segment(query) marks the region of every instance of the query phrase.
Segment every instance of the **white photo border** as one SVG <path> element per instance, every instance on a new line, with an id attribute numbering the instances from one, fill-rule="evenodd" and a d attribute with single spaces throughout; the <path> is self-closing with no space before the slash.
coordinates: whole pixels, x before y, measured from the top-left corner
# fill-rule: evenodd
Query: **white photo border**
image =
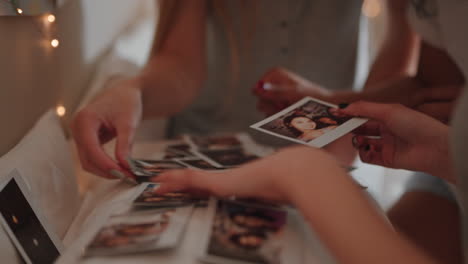
<path id="1" fill-rule="evenodd" d="M 18 170 L 14 168 L 6 177 L 1 177 L 0 182 L 0 192 L 13 180 L 15 181 L 29 205 L 52 242 L 59 253 L 58 259 L 64 251 L 64 246 L 58 235 L 53 232 L 51 226 L 47 222 L 45 218 L 42 214 L 38 209 L 31 196 L 29 188 L 27 186 L 26 181 L 22 177 Z M 25 262 L 29 264 L 33 263 L 28 255 L 21 245 L 5 219 L 1 213 L 0 215 L 0 224 L 1 224 Z"/>
<path id="2" fill-rule="evenodd" d="M 279 134 L 260 127 L 270 122 L 280 118 L 286 114 L 302 106 L 311 101 L 320 104 L 330 107 L 335 108 L 339 106 L 332 104 L 310 97 L 305 97 L 292 105 L 277 113 L 265 119 L 250 126 L 252 128 L 268 134 L 301 144 L 306 145 L 313 147 L 321 148 L 350 132 L 368 121 L 368 119 L 362 118 L 352 118 L 334 129 L 317 138 L 310 141 L 306 142 L 290 137 Z"/>

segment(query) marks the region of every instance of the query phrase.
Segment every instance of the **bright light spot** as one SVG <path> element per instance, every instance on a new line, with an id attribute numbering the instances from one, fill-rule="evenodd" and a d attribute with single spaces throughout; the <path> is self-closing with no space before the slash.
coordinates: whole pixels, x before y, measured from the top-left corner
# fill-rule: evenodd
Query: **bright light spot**
<path id="1" fill-rule="evenodd" d="M 60 105 L 58 107 L 57 105 L 56 111 L 57 115 L 61 117 L 63 117 L 66 113 L 66 108 L 64 106 Z"/>
<path id="2" fill-rule="evenodd" d="M 362 9 L 362 11 L 365 16 L 370 18 L 374 18 L 380 15 L 380 14 L 382 10 L 381 4 L 379 0 L 365 0 Z"/>
<path id="3" fill-rule="evenodd" d="M 14 215 L 13 214 L 12 219 L 15 224 L 19 224 L 17 223 L 19 222 L 16 216 Z"/>
<path id="4" fill-rule="evenodd" d="M 59 40 L 55 39 L 52 39 L 50 43 L 52 47 L 57 48 L 58 47 L 60 43 Z"/>
<path id="5" fill-rule="evenodd" d="M 56 18 L 53 14 L 51 14 L 47 16 L 47 20 L 51 23 L 55 22 Z"/>
<path id="6" fill-rule="evenodd" d="M 17 12 L 18 14 L 22 14 L 23 12 L 23 10 L 19 8 L 17 8 Z"/>

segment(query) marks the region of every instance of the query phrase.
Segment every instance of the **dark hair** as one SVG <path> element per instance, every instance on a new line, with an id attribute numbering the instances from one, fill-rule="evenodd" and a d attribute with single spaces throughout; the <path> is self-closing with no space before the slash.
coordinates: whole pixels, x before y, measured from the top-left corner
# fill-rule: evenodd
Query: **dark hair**
<path id="1" fill-rule="evenodd" d="M 312 119 L 316 124 L 317 125 L 316 129 L 319 129 L 324 128 L 332 125 L 330 124 L 328 124 L 320 120 L 320 119 L 324 118 L 328 118 L 334 120 L 337 124 L 335 125 L 339 125 L 339 120 L 331 116 L 317 116 Z"/>
<path id="2" fill-rule="evenodd" d="M 291 125 L 292 120 L 299 117 L 304 117 L 309 119 L 312 120 L 312 119 L 307 116 L 301 114 L 297 114 L 295 113 L 288 116 L 283 119 L 283 123 L 287 129 L 291 132 L 292 132 L 295 137 L 298 137 L 304 133 Z"/>
<path id="3" fill-rule="evenodd" d="M 248 250 L 255 250 L 259 248 L 261 246 L 259 245 L 254 246 L 252 245 L 244 245 L 240 243 L 240 239 L 243 237 L 250 236 L 254 236 L 259 237 L 264 240 L 267 238 L 266 234 L 263 232 L 243 232 L 245 233 L 240 233 L 231 235 L 229 238 L 229 240 L 239 247 Z"/>

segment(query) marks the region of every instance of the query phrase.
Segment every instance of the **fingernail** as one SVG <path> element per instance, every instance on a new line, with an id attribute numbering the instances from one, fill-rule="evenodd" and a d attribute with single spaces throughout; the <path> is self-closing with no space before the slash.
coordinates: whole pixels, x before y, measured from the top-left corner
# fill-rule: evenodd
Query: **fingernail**
<path id="1" fill-rule="evenodd" d="M 349 103 L 342 103 L 338 104 L 338 106 L 340 109 L 344 109 L 348 107 L 349 105 Z"/>
<path id="2" fill-rule="evenodd" d="M 126 176 L 121 172 L 117 170 L 111 170 L 109 173 L 113 176 L 125 182 L 125 183 L 133 185 L 137 185 L 139 183 L 135 182 L 137 181 Z"/>
<path id="3" fill-rule="evenodd" d="M 366 151 L 369 151 L 370 149 L 370 145 L 368 144 L 367 143 L 364 147 L 365 152 Z"/>
<path id="4" fill-rule="evenodd" d="M 352 141 L 352 146 L 357 149 L 358 147 L 358 141 L 356 136 L 353 136 Z"/>
<path id="5" fill-rule="evenodd" d="M 109 173 L 113 176 L 119 179 L 124 179 L 125 177 L 125 175 L 119 171 L 117 170 L 111 170 Z"/>

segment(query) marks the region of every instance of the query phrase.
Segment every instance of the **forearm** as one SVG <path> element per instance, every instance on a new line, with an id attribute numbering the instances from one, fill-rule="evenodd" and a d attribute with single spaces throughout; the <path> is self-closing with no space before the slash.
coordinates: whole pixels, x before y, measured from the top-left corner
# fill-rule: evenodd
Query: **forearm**
<path id="1" fill-rule="evenodd" d="M 166 117 L 178 113 L 188 106 L 194 99 L 197 95 L 203 84 L 205 74 L 204 69 L 204 65 L 195 65 L 188 63 L 183 63 L 183 59 L 179 58 L 175 55 L 158 55 L 151 60 L 141 74 L 137 77 L 142 94 L 143 108 L 143 118 Z"/>
<path id="2" fill-rule="evenodd" d="M 339 263 L 434 263 L 432 260 L 394 231 L 387 221 L 383 217 L 383 213 L 378 212 L 374 206 L 346 173 L 338 168 L 323 177 L 307 177 L 308 183 L 300 182 L 294 186 L 293 202 L 303 214 L 308 222 Z"/>
<path id="3" fill-rule="evenodd" d="M 360 92 L 352 91 L 348 91 L 336 92 L 323 98 L 325 100 L 336 104 L 343 103 L 350 103 L 358 101 L 366 101 L 388 103 L 398 103 L 409 106 L 414 106 L 423 100 L 424 94 L 423 92 L 424 84 L 415 77 L 405 77 L 389 82 L 383 83 L 373 89 L 365 90 Z"/>

